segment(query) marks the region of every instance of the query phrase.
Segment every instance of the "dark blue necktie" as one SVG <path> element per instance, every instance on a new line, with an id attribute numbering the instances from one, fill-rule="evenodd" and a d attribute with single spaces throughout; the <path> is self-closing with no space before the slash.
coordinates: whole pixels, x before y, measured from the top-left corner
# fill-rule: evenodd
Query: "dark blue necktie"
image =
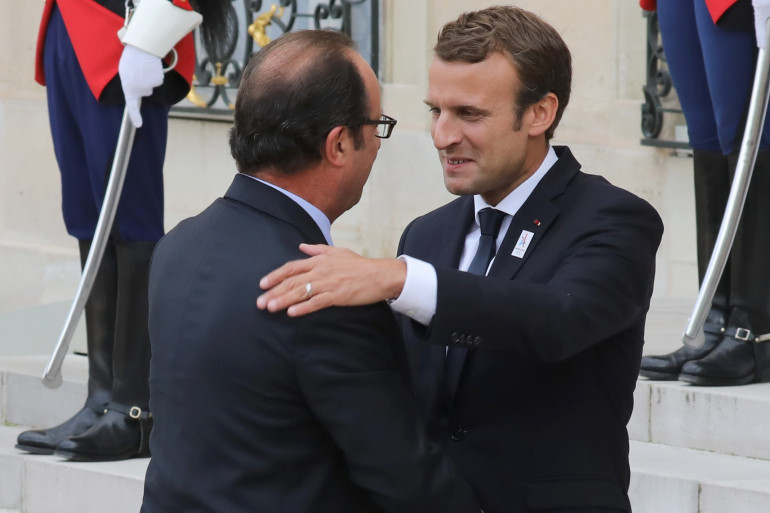
<path id="1" fill-rule="evenodd" d="M 481 231 L 478 248 L 476 253 L 469 267 L 467 272 L 479 275 L 486 275 L 490 263 L 496 252 L 496 241 L 501 224 L 506 214 L 499 210 L 491 208 L 485 208 L 479 211 L 479 220 Z"/>
<path id="2" fill-rule="evenodd" d="M 499 210 L 491 208 L 485 208 L 479 211 L 479 222 L 481 230 L 478 248 L 467 272 L 479 275 L 486 275 L 488 267 L 496 252 L 496 241 L 501 224 L 506 214 Z M 447 400 L 450 407 L 466 355 L 467 349 L 453 346 L 448 348 L 446 364 Z"/>

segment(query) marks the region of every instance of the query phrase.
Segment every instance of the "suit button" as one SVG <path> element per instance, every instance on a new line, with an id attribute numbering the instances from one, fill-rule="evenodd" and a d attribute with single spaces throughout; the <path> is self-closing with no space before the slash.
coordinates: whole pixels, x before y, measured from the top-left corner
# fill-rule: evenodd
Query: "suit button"
<path id="1" fill-rule="evenodd" d="M 468 431 L 463 428 L 459 428 L 452 433 L 451 432 L 450 438 L 454 441 L 459 441 L 463 439 L 465 435 Z"/>
<path id="2" fill-rule="evenodd" d="M 477 345 L 476 346 L 480 344 L 482 340 L 481 337 L 477 336 L 478 337 L 475 337 L 473 341 L 473 345 Z"/>
<path id="3" fill-rule="evenodd" d="M 457 332 L 453 332 L 450 336 L 450 339 L 452 343 L 456 343 L 460 340 L 460 336 Z"/>

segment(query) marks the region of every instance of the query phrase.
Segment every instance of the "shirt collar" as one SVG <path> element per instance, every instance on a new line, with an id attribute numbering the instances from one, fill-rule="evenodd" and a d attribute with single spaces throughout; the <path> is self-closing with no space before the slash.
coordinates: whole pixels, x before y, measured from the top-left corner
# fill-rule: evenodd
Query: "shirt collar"
<path id="1" fill-rule="evenodd" d="M 478 212 L 484 208 L 491 207 L 502 211 L 511 216 L 515 215 L 547 172 L 557 162 L 558 158 L 553 148 L 549 144 L 549 148 L 543 161 L 537 170 L 528 178 L 513 190 L 494 207 L 490 205 L 479 195 L 474 195 L 474 203 L 476 224 L 479 224 Z"/>
<path id="2" fill-rule="evenodd" d="M 249 175 L 244 175 L 273 188 L 287 196 L 300 206 L 303 210 L 307 212 L 316 223 L 327 241 L 328 245 L 333 246 L 331 235 L 331 223 L 326 215 L 319 209 L 312 204 L 301 197 L 291 192 L 276 185 L 256 177 Z"/>

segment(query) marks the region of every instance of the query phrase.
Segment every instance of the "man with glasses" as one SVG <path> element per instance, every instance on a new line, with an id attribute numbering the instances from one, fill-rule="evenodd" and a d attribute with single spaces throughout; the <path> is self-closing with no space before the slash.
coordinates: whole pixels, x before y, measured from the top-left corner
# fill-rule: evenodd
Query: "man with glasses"
<path id="1" fill-rule="evenodd" d="M 269 512 L 480 512 L 468 485 L 459 480 L 448 458 L 428 441 L 409 388 L 405 351 L 394 319 L 385 302 L 365 307 L 332 309 L 300 319 L 258 311 L 253 296 L 259 277 L 286 260 L 298 258 L 300 242 L 331 244 L 329 224 L 358 201 L 380 146 L 380 138 L 388 138 L 396 121 L 381 114 L 379 85 L 371 68 L 353 49 L 351 38 L 333 31 L 305 31 L 283 35 L 257 53 L 246 66 L 238 93 L 230 144 L 239 172 L 226 194 L 199 215 L 182 222 L 161 240 L 154 255 L 150 274 L 151 406 L 155 422 L 150 444 L 152 457 L 146 474 L 143 513 L 188 511 Z"/>

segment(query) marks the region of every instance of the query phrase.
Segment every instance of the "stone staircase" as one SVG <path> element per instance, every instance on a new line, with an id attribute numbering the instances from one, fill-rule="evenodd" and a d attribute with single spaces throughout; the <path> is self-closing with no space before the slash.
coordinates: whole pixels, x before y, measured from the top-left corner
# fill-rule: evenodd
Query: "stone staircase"
<path id="1" fill-rule="evenodd" d="M 635 410 L 630 424 L 632 478 L 630 492 L 634 513 L 770 513 L 770 383 L 736 387 L 712 388 L 639 380 L 635 394 Z M 63 369 L 64 385 L 55 391 L 44 388 L 39 379 L 48 357 L 27 355 L 8 338 L 8 322 L 18 323 L 18 315 L 36 318 L 38 332 L 48 322 L 54 335 L 63 316 L 60 309 L 41 309 L 12 316 L 0 315 L 0 356 L 0 373 L 0 513 L 138 513 L 141 502 L 143 481 L 148 459 L 100 463 L 71 463 L 54 456 L 31 456 L 13 449 L 16 437 L 27 426 L 48 426 L 65 419 L 83 405 L 87 368 L 85 358 L 74 354 L 67 357 Z M 662 353 L 677 348 L 690 304 L 682 301 L 655 301 L 648 320 L 648 353 Z"/>
<path id="2" fill-rule="evenodd" d="M 46 389 L 39 381 L 48 357 L 34 356 L 17 356 L 0 358 L 0 396 L 2 400 L 1 416 L 4 425 L 0 425 L 0 512 L 6 511 L 30 513 L 138 513 L 141 503 L 144 476 L 149 459 L 137 459 L 118 462 L 92 463 L 69 462 L 55 456 L 29 455 L 14 449 L 17 435 L 28 426 L 43 427 L 53 425 L 66 419 L 81 407 L 85 399 L 87 368 L 86 358 L 78 355 L 67 355 L 62 371 L 65 381 L 58 390 Z"/>
<path id="3" fill-rule="evenodd" d="M 630 494 L 634 513 L 770 513 L 770 383 L 756 384 L 737 387 L 699 387 L 677 382 L 652 382 L 642 378 L 636 384 L 634 413 L 628 427 L 631 444 L 631 460 L 632 476 Z M 686 301 L 659 300 L 654 302 L 648 317 L 645 354 L 664 354 L 681 346 L 681 336 L 693 303 Z"/>

